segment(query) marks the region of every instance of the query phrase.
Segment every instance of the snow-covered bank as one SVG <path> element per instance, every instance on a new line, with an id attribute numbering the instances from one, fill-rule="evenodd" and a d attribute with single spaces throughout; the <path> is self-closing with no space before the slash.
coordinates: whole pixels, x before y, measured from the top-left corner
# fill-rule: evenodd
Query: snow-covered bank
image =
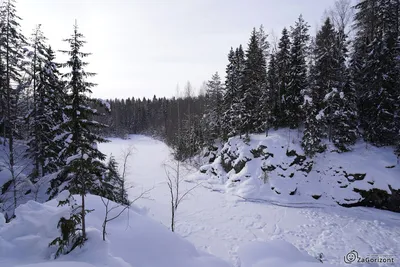
<path id="1" fill-rule="evenodd" d="M 334 147 L 328 145 L 326 152 L 317 155 L 312 159 L 305 157 L 300 144 L 301 136 L 294 130 L 282 129 L 270 132 L 268 138 L 263 135 L 250 135 L 250 141 L 246 142 L 238 137 L 231 138 L 216 151 L 211 151 L 206 154 L 205 163 L 200 169 L 202 179 L 214 183 L 226 184 L 226 191 L 244 198 L 271 201 L 280 203 L 330 205 L 356 205 L 369 206 L 396 211 L 400 211 L 400 165 L 397 164 L 393 149 L 388 147 L 378 148 L 360 141 L 353 147 L 353 151 L 339 154 Z M 386 198 L 381 197 L 386 194 Z"/>
<path id="2" fill-rule="evenodd" d="M 107 266 L 112 267 L 129 267 L 140 266 L 163 267 L 230 267 L 230 264 L 209 254 L 199 251 L 191 244 L 146 216 L 143 210 L 133 207 L 125 212 L 119 217 L 109 223 L 107 230 L 109 234 L 106 241 L 102 241 L 101 226 L 104 214 L 104 207 L 99 197 L 88 194 L 87 206 L 95 210 L 88 215 L 88 240 L 84 247 L 76 249 L 69 254 L 53 260 L 55 249 L 48 246 L 49 242 L 60 233 L 56 228 L 57 222 L 61 216 L 68 216 L 68 211 L 66 207 L 57 207 L 57 201 L 52 201 L 42 204 L 30 200 L 16 209 L 16 219 L 6 224 L 3 216 L 0 212 L 0 267 L 43 267 L 47 266 L 62 267 L 72 266 L 81 267 Z M 242 267 L 273 266 L 279 263 L 294 267 L 311 266 L 318 264 L 316 259 L 299 251 L 291 244 L 279 240 L 272 242 L 258 242 L 245 245 L 239 252 Z M 110 216 L 118 214 L 121 208 L 117 208 Z M 111 207 L 116 204 L 112 203 Z"/>
<path id="3" fill-rule="evenodd" d="M 87 200 L 87 206 L 94 211 L 88 215 L 88 241 L 82 249 L 77 249 L 67 255 L 60 257 L 58 261 L 53 261 L 46 266 L 65 266 L 69 264 L 86 263 L 78 266 L 99 266 L 122 267 L 134 266 L 173 267 L 198 267 L 202 266 L 219 267 L 228 267 L 229 264 L 213 256 L 197 251 L 195 247 L 187 241 L 174 234 L 165 227 L 147 217 L 142 210 L 134 207 L 124 213 L 118 218 L 108 223 L 107 230 L 109 234 L 105 243 L 102 239 L 101 227 L 104 216 L 104 207 L 99 197 L 88 195 Z M 16 209 L 16 219 L 5 225 L 4 217 L 0 213 L 0 267 L 16 266 L 31 263 L 39 263 L 33 266 L 42 266 L 43 262 L 50 261 L 55 250 L 53 247 L 48 247 L 49 242 L 60 234 L 56 226 L 60 217 L 69 215 L 67 209 L 63 207 L 57 207 L 57 201 L 52 201 L 42 204 L 30 200 Z M 112 211 L 117 214 L 119 209 Z"/>
<path id="4" fill-rule="evenodd" d="M 400 214 L 379 210 L 359 207 L 350 209 L 341 207 L 337 205 L 327 207 L 313 203 L 294 207 L 286 207 L 260 202 L 247 202 L 240 198 L 229 194 L 223 194 L 225 186 L 219 183 L 217 179 L 210 179 L 202 182 L 182 204 L 178 211 L 177 233 L 194 244 L 199 249 L 231 262 L 235 266 L 241 266 L 240 247 L 249 242 L 255 241 L 268 242 L 272 240 L 285 240 L 291 243 L 298 249 L 315 257 L 322 253 L 324 254 L 324 267 L 327 262 L 342 265 L 346 265 L 343 260 L 344 255 L 355 249 L 362 255 L 373 254 L 385 254 L 396 255 L 400 249 Z M 163 143 L 144 136 L 133 135 L 130 140 L 112 139 L 111 143 L 101 144 L 100 149 L 107 154 L 112 154 L 118 158 L 121 150 L 133 144 L 135 151 L 129 162 L 130 167 L 128 179 L 134 186 L 129 193 L 132 199 L 146 189 L 155 187 L 150 193 L 148 198 L 138 200 L 136 204 L 147 208 L 149 216 L 169 227 L 170 221 L 170 201 L 163 164 L 169 157 L 170 149 Z M 196 170 L 192 170 L 192 178 L 197 176 Z M 192 187 L 194 183 L 187 183 L 182 186 Z M 271 266 L 286 266 L 281 264 Z"/>

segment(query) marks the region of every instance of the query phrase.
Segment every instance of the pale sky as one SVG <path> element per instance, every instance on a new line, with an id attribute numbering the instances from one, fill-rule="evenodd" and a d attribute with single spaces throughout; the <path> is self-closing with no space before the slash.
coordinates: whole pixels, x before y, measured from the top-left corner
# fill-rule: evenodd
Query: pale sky
<path id="1" fill-rule="evenodd" d="M 79 28 L 86 38 L 87 44 L 82 51 L 94 53 L 88 59 L 90 64 L 88 70 L 99 74 L 91 80 L 99 85 L 93 89 L 93 96 L 105 98 L 115 98 L 165 96 L 169 97 L 175 94 L 178 83 L 182 89 L 188 80 L 198 90 L 202 83 L 210 78 L 217 70 L 221 77 L 225 77 L 225 69 L 227 62 L 227 55 L 231 46 L 236 47 L 241 43 L 246 48 L 252 28 L 263 24 L 267 33 L 273 32 L 279 36 L 283 27 L 293 25 L 300 13 L 312 27 L 311 32 L 314 36 L 316 25 L 320 25 L 325 10 L 333 4 L 335 0 L 166 0 L 162 1 L 144 0 L 17 0 L 17 12 L 22 18 L 22 29 L 27 36 L 31 34 L 36 24 L 42 24 L 42 29 L 54 49 L 68 49 L 68 44 L 61 41 L 72 34 L 74 22 L 76 18 Z"/>

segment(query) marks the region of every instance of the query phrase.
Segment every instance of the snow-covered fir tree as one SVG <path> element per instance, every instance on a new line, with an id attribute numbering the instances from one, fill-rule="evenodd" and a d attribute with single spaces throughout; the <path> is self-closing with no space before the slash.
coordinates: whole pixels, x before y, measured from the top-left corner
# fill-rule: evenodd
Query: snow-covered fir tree
<path id="1" fill-rule="evenodd" d="M 338 62 L 335 54 L 337 51 L 335 47 L 336 37 L 336 33 L 329 18 L 326 18 L 325 22 L 317 34 L 315 41 L 315 73 L 314 77 L 315 81 L 315 86 L 313 95 L 313 99 L 318 113 L 323 114 L 321 124 L 322 132 L 331 139 L 332 119 L 333 114 L 332 103 L 335 94 L 338 93 L 337 84 L 337 70 Z"/>
<path id="2" fill-rule="evenodd" d="M 19 175 L 16 168 L 17 161 L 22 159 L 16 155 L 15 144 L 15 139 L 21 133 L 17 131 L 22 122 L 18 116 L 19 110 L 18 106 L 19 102 L 19 94 L 25 89 L 25 85 L 22 74 L 26 72 L 24 61 L 25 56 L 24 51 L 27 43 L 25 38 L 21 32 L 21 28 L 19 23 L 21 19 L 17 16 L 14 0 L 6 0 L 1 3 L 0 10 L 0 32 L 1 36 L 0 47 L 0 87 L 1 109 L 1 128 L 4 139 L 3 144 L 7 159 L 5 163 L 10 173 L 11 188 L 13 201 L 13 211 L 17 208 L 18 192 L 17 188 L 19 181 Z"/>
<path id="3" fill-rule="evenodd" d="M 349 71 L 346 65 L 347 57 L 347 51 L 346 36 L 342 31 L 338 31 L 336 35 L 335 52 L 335 56 L 337 65 L 336 68 L 336 90 L 334 94 L 332 94 L 332 118 L 331 118 L 333 127 L 330 127 L 333 144 L 341 151 L 347 151 L 351 149 L 350 147 L 355 143 L 358 137 L 358 123 L 357 102 L 355 89 L 351 79 Z"/>
<path id="4" fill-rule="evenodd" d="M 126 182 L 120 174 L 118 170 L 118 164 L 113 155 L 111 155 L 108 160 L 107 165 L 107 170 L 105 174 L 104 173 L 104 178 L 103 187 L 109 199 L 117 203 L 124 205 L 129 205 L 129 201 L 127 191 L 127 187 Z"/>
<path id="5" fill-rule="evenodd" d="M 266 76 L 266 62 L 262 50 L 259 46 L 256 29 L 253 29 L 250 39 L 248 47 L 246 51 L 246 58 L 243 73 L 243 84 L 244 92 L 241 101 L 246 111 L 243 115 L 240 130 L 241 133 L 246 134 L 256 131 L 257 132 L 264 130 L 266 119 L 263 115 L 264 107 L 260 102 L 264 93 L 266 90 L 267 81 Z"/>
<path id="6" fill-rule="evenodd" d="M 31 104 L 31 108 L 28 112 L 27 119 L 29 134 L 27 156 L 33 160 L 34 167 L 30 175 L 32 182 L 36 183 L 39 179 L 45 175 L 56 172 L 61 167 L 62 162 L 58 156 L 60 149 L 60 143 L 56 140 L 61 131 L 57 126 L 62 122 L 62 112 L 65 97 L 64 86 L 61 80 L 57 65 L 54 61 L 55 57 L 54 53 L 50 47 L 46 46 L 45 39 L 39 25 L 34 32 L 32 40 L 33 52 L 31 68 L 31 73 L 32 77 L 31 82 L 33 100 Z"/>
<path id="7" fill-rule="evenodd" d="M 362 79 L 358 85 L 359 91 L 360 104 L 359 104 L 364 134 L 365 139 L 379 145 L 393 145 L 398 135 L 398 126 L 396 123 L 396 113 L 399 108 L 398 94 L 399 90 L 399 26 L 399 1 L 394 0 L 382 1 L 362 0 L 356 6 L 357 13 L 355 17 L 357 29 L 355 52 L 356 55 L 364 55 L 364 60 L 361 66 Z M 357 51 L 359 49 L 365 49 L 365 52 Z"/>
<path id="8" fill-rule="evenodd" d="M 321 136 L 319 121 L 319 119 L 316 107 L 313 102 L 312 98 L 307 94 L 304 97 L 304 102 L 302 106 L 304 110 L 306 117 L 304 124 L 304 131 L 301 145 L 302 145 L 304 151 L 307 156 L 312 157 L 317 153 L 321 152 L 323 149 L 320 136 Z"/>
<path id="9" fill-rule="evenodd" d="M 287 90 L 289 82 L 290 55 L 291 44 L 288 30 L 285 27 L 282 31 L 282 35 L 278 44 L 278 50 L 276 56 L 276 62 L 278 77 L 277 94 L 276 113 L 273 117 L 277 118 L 276 125 L 274 126 L 278 127 L 287 126 L 288 119 L 285 113 L 286 108 L 286 104 L 285 100 L 287 95 Z"/>
<path id="10" fill-rule="evenodd" d="M 228 56 L 229 62 L 226 69 L 225 92 L 223 99 L 223 120 L 224 138 L 238 134 L 240 134 L 239 129 L 241 123 L 241 119 L 245 117 L 245 109 L 241 100 L 243 97 L 243 92 L 244 88 L 242 83 L 243 79 L 244 62 L 245 62 L 244 56 L 244 52 L 241 45 L 234 50 L 232 48 Z"/>
<path id="11" fill-rule="evenodd" d="M 301 105 L 303 104 L 303 97 L 304 91 L 307 87 L 307 69 L 306 58 L 308 54 L 308 44 L 310 37 L 308 31 L 309 25 L 304 20 L 301 14 L 291 31 L 291 37 L 292 41 L 290 53 L 289 78 L 285 99 L 285 109 L 288 127 L 295 128 L 299 127 L 301 121 L 304 116 L 302 113 Z"/>
<path id="12" fill-rule="evenodd" d="M 65 164 L 57 176 L 51 182 L 50 192 L 52 197 L 64 190 L 68 190 L 70 195 L 76 194 L 80 195 L 81 201 L 78 207 L 71 207 L 71 211 L 74 216 L 69 219 L 61 218 L 59 225 L 61 229 L 69 225 L 74 224 L 74 228 L 67 231 L 79 232 L 79 236 L 71 240 L 72 244 L 69 249 L 70 250 L 83 245 L 87 239 L 86 232 L 86 216 L 88 209 L 85 204 L 85 198 L 86 194 L 91 193 L 101 195 L 107 197 L 107 191 L 103 188 L 104 178 L 104 174 L 107 170 L 107 166 L 103 162 L 106 157 L 97 147 L 98 143 L 106 142 L 106 140 L 93 131 L 97 128 L 105 126 L 93 120 L 93 116 L 99 113 L 89 105 L 96 101 L 90 98 L 91 89 L 96 85 L 86 80 L 95 74 L 84 70 L 88 63 L 83 60 L 91 54 L 82 52 L 81 50 L 85 42 L 82 35 L 78 30 L 76 22 L 74 26 L 74 31 L 70 38 L 64 40 L 70 45 L 70 50 L 61 51 L 69 56 L 68 61 L 61 65 L 69 70 L 63 76 L 67 81 L 68 93 L 66 99 L 65 114 L 64 119 L 60 127 L 63 131 L 62 137 L 58 139 L 63 140 L 63 147 L 59 155 L 63 159 L 65 160 Z M 56 245 L 63 247 L 66 245 L 62 242 L 56 242 Z M 69 204 L 69 198 L 59 204 Z M 62 237 L 69 236 L 62 232 Z"/>
<path id="13" fill-rule="evenodd" d="M 268 124 L 272 126 L 277 127 L 279 119 L 277 116 L 279 115 L 280 104 L 279 89 L 279 75 L 277 66 L 276 55 L 276 51 L 272 51 L 268 64 L 267 77 L 267 83 L 269 103 L 268 102 L 270 113 L 269 111 L 268 117 L 269 119 Z"/>
<path id="14" fill-rule="evenodd" d="M 218 72 L 213 74 L 211 78 L 207 83 L 206 96 L 206 104 L 204 117 L 205 123 L 205 129 L 208 142 L 212 144 L 215 139 L 219 138 L 222 134 L 223 107 L 223 103 L 222 101 L 224 94 L 224 90 L 222 82 Z"/>

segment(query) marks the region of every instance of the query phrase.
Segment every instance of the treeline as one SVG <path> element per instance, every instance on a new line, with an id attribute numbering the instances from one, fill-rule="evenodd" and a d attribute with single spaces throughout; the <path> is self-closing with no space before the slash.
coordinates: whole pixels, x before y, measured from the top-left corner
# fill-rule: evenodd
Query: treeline
<path id="1" fill-rule="evenodd" d="M 96 121 L 94 117 L 101 116 L 100 112 L 92 107 L 102 105 L 107 109 L 109 105 L 103 101 L 89 97 L 95 84 L 88 79 L 96 74 L 85 71 L 88 64 L 86 58 L 91 54 L 81 51 L 85 41 L 75 22 L 71 36 L 65 40 L 67 50 L 60 51 L 68 56 L 68 60 L 60 64 L 56 63 L 54 51 L 47 42 L 40 26 L 35 27 L 29 39 L 22 34 L 20 27 L 20 18 L 17 14 L 14 0 L 5 0 L 0 4 L 0 110 L 1 162 L 2 180 L 0 184 L 0 212 L 4 213 L 7 223 L 14 218 L 17 206 L 24 201 L 31 199 L 51 199 L 59 196 L 59 205 L 68 205 L 70 212 L 69 216 L 61 218 L 57 226 L 61 231 L 60 236 L 50 244 L 58 247 L 56 255 L 69 252 L 78 246 L 82 246 L 87 239 L 85 220 L 88 209 L 85 205 L 85 196 L 89 193 L 99 195 L 124 205 L 129 205 L 123 179 L 118 173 L 116 162 L 112 156 L 106 164 L 106 155 L 99 151 L 97 144 L 107 141 L 98 133 L 106 126 Z M 79 195 L 80 201 L 75 200 L 73 195 Z M 47 193 L 40 196 L 43 191 Z"/>
<path id="2" fill-rule="evenodd" d="M 197 97 L 188 97 L 168 99 L 143 99 L 113 100 L 114 111 L 109 119 L 114 132 L 145 133 L 152 132 L 163 137 L 171 144 L 180 149 L 182 155 L 188 157 L 193 155 L 204 146 L 212 144 L 216 138 L 225 139 L 231 136 L 265 132 L 272 128 L 288 127 L 294 129 L 298 128 L 304 132 L 302 145 L 307 155 L 312 156 L 325 150 L 320 139 L 327 139 L 343 152 L 350 150 L 352 145 L 361 137 L 377 146 L 391 145 L 397 147 L 396 154 L 400 155 L 400 81 L 399 76 L 400 60 L 399 41 L 400 3 L 396 0 L 362 0 L 353 8 L 347 0 L 339 0 L 327 15 L 325 20 L 315 36 L 310 36 L 308 24 L 301 15 L 292 27 L 283 29 L 279 40 L 271 45 L 262 25 L 259 29 L 253 29 L 246 50 L 242 45 L 229 51 L 224 82 L 216 72 L 206 86 L 206 93 Z M 353 38 L 348 38 L 351 29 Z"/>

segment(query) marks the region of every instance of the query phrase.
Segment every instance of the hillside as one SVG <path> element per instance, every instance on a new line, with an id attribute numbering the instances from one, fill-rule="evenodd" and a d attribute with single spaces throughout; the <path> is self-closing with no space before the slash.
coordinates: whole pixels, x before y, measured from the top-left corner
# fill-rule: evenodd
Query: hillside
<path id="1" fill-rule="evenodd" d="M 340 153 L 326 141 L 328 148 L 324 153 L 318 154 L 313 158 L 306 157 L 300 145 L 302 136 L 295 130 L 283 129 L 270 132 L 267 138 L 263 135 L 251 135 L 248 142 L 238 137 L 233 137 L 219 147 L 205 152 L 202 159 L 203 164 L 200 168 L 199 179 L 208 181 L 220 190 L 239 196 L 248 200 L 277 202 L 281 204 L 306 205 L 310 203 L 319 205 L 366 206 L 400 212 L 400 167 L 397 163 L 392 148 L 388 147 L 379 148 L 360 141 L 355 144 L 350 152 Z"/>

